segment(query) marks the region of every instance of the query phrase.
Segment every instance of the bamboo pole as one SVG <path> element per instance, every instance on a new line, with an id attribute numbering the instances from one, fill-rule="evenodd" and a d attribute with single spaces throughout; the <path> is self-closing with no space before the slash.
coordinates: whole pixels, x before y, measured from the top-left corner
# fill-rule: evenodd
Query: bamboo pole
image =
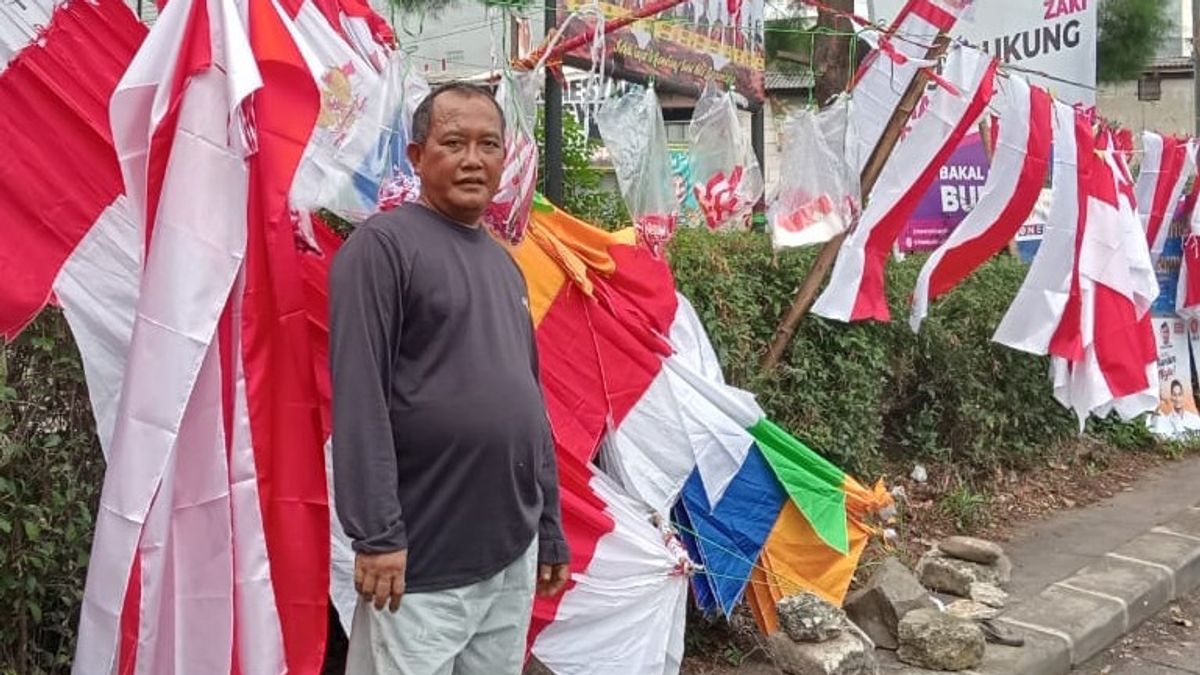
<path id="1" fill-rule="evenodd" d="M 792 303 L 776 331 L 773 341 L 761 363 L 761 368 L 765 373 L 773 370 L 782 358 L 801 321 L 815 300 L 819 289 L 831 269 L 846 235 L 842 233 L 824 245 L 800 286 Z M 929 78 L 926 69 L 919 69 L 915 75 L 899 102 L 861 174 L 861 198 L 865 204 L 886 162 L 900 138 L 904 126 L 922 97 Z M 950 43 L 949 35 L 940 34 L 925 56 L 926 60 L 936 60 L 943 56 Z"/>

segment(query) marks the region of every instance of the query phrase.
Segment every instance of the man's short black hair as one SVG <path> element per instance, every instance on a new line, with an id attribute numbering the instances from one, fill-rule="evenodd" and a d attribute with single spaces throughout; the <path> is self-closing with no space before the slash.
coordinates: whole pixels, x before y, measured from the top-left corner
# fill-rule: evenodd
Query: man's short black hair
<path id="1" fill-rule="evenodd" d="M 1173 379 L 1169 386 L 1172 391 L 1177 387 L 1179 388 L 1182 393 L 1183 389 L 1183 385 L 1179 379 Z"/>
<path id="2" fill-rule="evenodd" d="M 485 98 L 492 103 L 500 119 L 501 125 L 501 133 L 505 133 L 505 118 L 502 110 L 496 101 L 492 92 L 488 88 L 472 83 L 456 81 L 437 86 L 418 106 L 413 115 L 412 124 L 411 142 L 418 144 L 424 144 L 428 137 L 431 126 L 434 100 L 445 93 L 456 93 L 463 96 Z"/>

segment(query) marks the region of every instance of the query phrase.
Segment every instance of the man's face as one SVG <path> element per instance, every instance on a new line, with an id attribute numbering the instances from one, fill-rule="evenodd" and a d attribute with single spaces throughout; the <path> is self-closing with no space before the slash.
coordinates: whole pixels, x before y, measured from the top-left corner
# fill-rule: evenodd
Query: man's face
<path id="1" fill-rule="evenodd" d="M 1184 406 L 1183 395 L 1183 388 L 1181 384 L 1173 383 L 1170 389 L 1171 402 L 1173 410 L 1176 412 L 1181 412 Z"/>
<path id="2" fill-rule="evenodd" d="M 1169 343 L 1170 339 L 1170 329 L 1168 324 L 1163 323 L 1160 330 L 1162 341 L 1165 344 Z"/>
<path id="3" fill-rule="evenodd" d="M 435 209 L 453 220 L 470 225 L 476 225 L 497 191 L 504 164 L 505 154 L 501 119 L 495 105 L 483 96 L 463 94 L 451 91 L 438 96 L 433 103 L 429 133 L 424 144 L 410 144 L 408 151 L 410 160 L 421 180 L 422 197 Z"/>

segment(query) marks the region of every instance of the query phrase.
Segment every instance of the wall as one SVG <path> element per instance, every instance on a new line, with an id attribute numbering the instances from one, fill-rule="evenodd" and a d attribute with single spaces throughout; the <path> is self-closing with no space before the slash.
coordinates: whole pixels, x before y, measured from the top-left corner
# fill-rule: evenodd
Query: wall
<path id="1" fill-rule="evenodd" d="M 498 9 L 490 11 L 482 4 L 471 2 L 453 5 L 433 16 L 422 16 L 417 13 L 406 13 L 396 10 L 385 0 L 371 0 L 372 6 L 392 23 L 401 46 L 412 50 L 412 57 L 428 78 L 441 79 L 476 75 L 492 68 L 493 31 L 488 26 L 496 23 L 495 33 L 496 49 L 500 51 L 509 39 L 509 31 Z M 531 41 L 534 46 L 540 43 L 543 33 L 542 11 L 535 8 L 529 12 Z"/>
<path id="2" fill-rule="evenodd" d="M 1190 77 L 1177 78 L 1165 78 L 1161 81 L 1162 89 L 1161 100 L 1154 102 L 1142 102 L 1137 99 L 1137 81 L 1102 85 L 1097 93 L 1098 108 L 1103 116 L 1135 131 L 1147 129 L 1165 133 L 1190 134 L 1194 132 L 1193 101 L 1193 83 Z"/>

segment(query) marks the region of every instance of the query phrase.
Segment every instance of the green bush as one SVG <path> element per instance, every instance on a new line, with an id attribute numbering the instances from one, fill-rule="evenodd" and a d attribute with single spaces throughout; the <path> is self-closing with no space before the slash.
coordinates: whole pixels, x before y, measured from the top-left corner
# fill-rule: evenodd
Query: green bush
<path id="1" fill-rule="evenodd" d="M 919 336 L 908 328 L 908 296 L 925 257 L 918 255 L 888 266 L 888 284 L 893 322 L 845 324 L 806 315 L 782 363 L 771 375 L 761 375 L 758 364 L 817 251 L 813 248 L 773 253 L 767 236 L 756 232 L 712 234 L 702 230 L 683 230 L 677 235 L 669 254 L 680 291 L 692 300 L 713 341 L 731 382 L 757 393 L 765 410 L 778 422 L 847 469 L 866 477 L 877 474 L 885 459 L 953 462 L 966 474 L 988 474 L 998 466 L 1022 468 L 1043 457 L 1047 450 L 1078 433 L 1074 417 L 1053 399 L 1048 374 L 1048 360 L 999 346 L 989 340 L 1021 283 L 1027 269 L 1016 259 L 1004 255 L 991 261 L 934 306 Z M 1106 438 L 1125 437 L 1130 447 L 1147 439 L 1143 425 L 1104 421 L 1101 430 Z"/>
<path id="2" fill-rule="evenodd" d="M 0 347 L 0 570 L 0 672 L 34 673 L 67 671 L 72 655 L 96 508 L 103 477 L 103 464 L 79 358 L 61 313 L 47 310 L 15 343 Z"/>

